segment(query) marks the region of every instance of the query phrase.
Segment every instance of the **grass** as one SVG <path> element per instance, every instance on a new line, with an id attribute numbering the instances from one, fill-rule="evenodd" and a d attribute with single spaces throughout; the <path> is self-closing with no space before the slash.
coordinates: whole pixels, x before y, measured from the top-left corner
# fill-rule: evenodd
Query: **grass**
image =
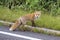
<path id="1" fill-rule="evenodd" d="M 36 25 L 37 26 L 47 28 L 56 30 L 60 30 L 60 16 L 56 17 L 50 15 L 44 14 L 42 13 L 41 17 L 37 20 L 35 21 Z M 26 15 L 24 14 L 30 13 L 30 11 L 26 11 L 19 9 L 15 9 L 11 10 L 5 7 L 1 7 L 0 5 L 0 20 L 3 20 L 13 22 L 18 18 L 23 15 Z M 29 21 L 27 24 L 31 25 L 31 23 Z"/>
<path id="2" fill-rule="evenodd" d="M 40 19 L 36 21 L 36 25 L 38 25 L 38 26 L 51 29 L 60 30 L 60 18 L 54 17 L 50 15 L 48 15 L 42 14 L 41 18 Z"/>
<path id="3" fill-rule="evenodd" d="M 21 16 L 26 14 L 26 12 L 21 10 L 11 10 L 7 8 L 3 7 L 0 7 L 0 18 L 1 20 L 10 21 L 14 21 Z"/>

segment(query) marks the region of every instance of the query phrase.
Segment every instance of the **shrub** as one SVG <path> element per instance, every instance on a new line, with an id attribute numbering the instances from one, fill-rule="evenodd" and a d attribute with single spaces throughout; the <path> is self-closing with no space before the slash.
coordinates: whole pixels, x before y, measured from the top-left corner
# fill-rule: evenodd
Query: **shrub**
<path id="1" fill-rule="evenodd" d="M 24 10 L 41 10 L 49 12 L 49 14 L 53 15 L 54 16 L 59 15 L 60 13 L 58 12 L 60 9 L 60 0 L 0 0 L 0 5 L 2 5 L 8 7 L 10 9 L 16 8 L 16 7 L 20 8 Z"/>

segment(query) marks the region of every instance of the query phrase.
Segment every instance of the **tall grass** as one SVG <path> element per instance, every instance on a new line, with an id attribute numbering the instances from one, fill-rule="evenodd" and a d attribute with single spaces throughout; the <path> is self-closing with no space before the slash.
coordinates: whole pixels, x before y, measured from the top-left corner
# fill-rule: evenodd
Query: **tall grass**
<path id="1" fill-rule="evenodd" d="M 21 16 L 25 14 L 26 14 L 26 12 L 21 10 L 16 10 L 18 9 L 14 10 L 16 9 L 12 10 L 11 10 L 5 7 L 0 6 L 0 18 L 1 20 L 10 21 L 14 21 Z"/>
<path id="2" fill-rule="evenodd" d="M 36 25 L 40 26 L 38 27 L 43 27 L 51 29 L 60 30 L 60 17 L 55 17 L 50 15 L 44 14 L 43 15 L 42 13 L 41 18 L 36 21 Z"/>
<path id="3" fill-rule="evenodd" d="M 45 13 L 45 15 L 42 11 L 42 14 L 40 18 L 35 21 L 36 25 L 37 26 L 47 28 L 51 29 L 60 30 L 60 16 L 56 16 L 56 17 Z M 5 7 L 1 7 L 0 5 L 0 20 L 10 21 L 13 22 L 18 18 L 21 16 L 28 14 L 26 13 L 32 13 L 29 11 L 27 11 L 19 9 L 15 9 L 11 10 Z M 31 25 L 31 22 L 26 23 L 29 25 Z"/>

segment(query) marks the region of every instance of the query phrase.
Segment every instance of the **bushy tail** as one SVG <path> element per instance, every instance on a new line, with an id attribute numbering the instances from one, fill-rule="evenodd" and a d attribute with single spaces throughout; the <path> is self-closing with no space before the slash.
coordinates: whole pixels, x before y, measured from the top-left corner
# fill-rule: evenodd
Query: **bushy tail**
<path id="1" fill-rule="evenodd" d="M 16 29 L 21 23 L 22 22 L 17 20 L 14 24 L 13 23 L 9 30 L 12 31 Z"/>

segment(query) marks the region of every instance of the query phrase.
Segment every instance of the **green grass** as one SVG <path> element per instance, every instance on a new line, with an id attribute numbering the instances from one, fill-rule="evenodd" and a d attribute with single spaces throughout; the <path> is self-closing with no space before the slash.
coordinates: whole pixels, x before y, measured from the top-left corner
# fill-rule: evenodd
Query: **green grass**
<path id="1" fill-rule="evenodd" d="M 40 19 L 36 21 L 36 25 L 38 25 L 38 26 L 47 28 L 51 29 L 60 30 L 60 17 L 58 18 L 59 17 L 54 17 L 50 15 L 42 14 Z"/>
<path id="2" fill-rule="evenodd" d="M 50 15 L 44 14 L 42 13 L 41 17 L 37 20 L 35 21 L 36 25 L 37 26 L 47 28 L 56 30 L 60 30 L 60 15 L 59 17 L 55 17 Z M 28 14 L 26 13 L 30 13 L 30 11 L 26 11 L 19 9 L 15 9 L 11 10 L 5 7 L 1 7 L 0 5 L 0 20 L 3 20 L 13 22 L 18 18 L 23 15 Z M 27 24 L 31 25 L 31 23 L 29 21 Z"/>
<path id="3" fill-rule="evenodd" d="M 1 20 L 10 21 L 14 21 L 21 16 L 26 14 L 27 12 L 20 10 L 9 10 L 9 9 L 4 7 L 0 7 L 0 18 Z"/>

